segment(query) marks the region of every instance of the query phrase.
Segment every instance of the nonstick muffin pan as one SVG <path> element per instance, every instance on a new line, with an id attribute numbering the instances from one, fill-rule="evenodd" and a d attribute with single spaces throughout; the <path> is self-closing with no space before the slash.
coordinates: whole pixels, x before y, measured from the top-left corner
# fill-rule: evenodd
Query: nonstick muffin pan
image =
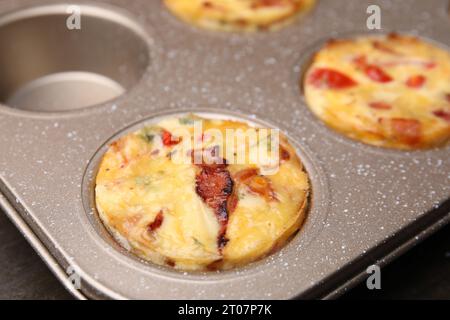
<path id="1" fill-rule="evenodd" d="M 330 38 L 371 32 L 366 28 L 367 6 L 377 3 L 382 9 L 382 32 L 412 33 L 446 46 L 450 44 L 448 1 L 344 1 L 321 0 L 310 14 L 277 32 L 246 34 L 210 32 L 191 27 L 173 17 L 159 1 L 96 1 L 74 2 L 82 11 L 80 30 L 69 30 L 66 26 L 68 4 L 52 1 L 0 1 L 0 63 L 2 74 L 0 81 L 0 188 L 0 204 L 58 277 L 78 298 L 212 299 L 334 298 L 365 277 L 365 268 L 375 263 L 383 265 L 450 221 L 450 147 L 424 151 L 406 152 L 371 147 L 348 139 L 329 129 L 311 114 L 301 95 L 298 82 L 315 47 Z M 93 203 L 93 181 L 99 161 L 109 142 L 121 135 L 163 116 L 192 112 L 240 119 L 282 129 L 296 147 L 311 180 L 312 194 L 307 221 L 297 236 L 278 252 L 256 263 L 226 272 L 184 273 L 140 261 L 115 243 L 99 222 Z M 81 289 L 75 291 L 65 273 L 73 270 L 81 277 Z"/>

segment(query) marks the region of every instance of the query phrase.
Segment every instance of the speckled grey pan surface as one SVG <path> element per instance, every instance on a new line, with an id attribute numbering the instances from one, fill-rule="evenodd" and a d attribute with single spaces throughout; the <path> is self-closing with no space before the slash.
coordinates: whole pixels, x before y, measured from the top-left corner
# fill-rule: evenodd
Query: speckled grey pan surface
<path id="1" fill-rule="evenodd" d="M 328 129 L 310 113 L 300 95 L 298 80 L 311 52 L 321 41 L 344 34 L 366 32 L 366 6 L 376 3 L 382 7 L 383 31 L 414 33 L 444 45 L 450 45 L 450 24 L 447 0 L 424 1 L 418 0 L 399 1 L 321 0 L 313 12 L 294 24 L 277 32 L 243 35 L 203 31 L 186 25 L 172 17 L 158 1 L 133 0 L 77 2 L 88 16 L 100 16 L 118 23 L 125 28 L 110 29 L 106 43 L 115 43 L 103 51 L 95 47 L 95 37 L 106 37 L 89 28 L 90 22 L 79 30 L 65 31 L 75 44 L 85 36 L 92 40 L 93 63 L 89 63 L 89 50 L 81 52 L 86 71 L 97 71 L 114 79 L 128 90 L 118 98 L 92 107 L 62 111 L 64 103 L 48 106 L 35 100 L 27 101 L 28 111 L 0 105 L 0 188 L 4 196 L 2 205 L 13 219 L 27 224 L 16 223 L 41 254 L 50 252 L 46 259 L 63 280 L 63 273 L 70 263 L 82 278 L 82 294 L 92 298 L 221 299 L 268 299 L 334 297 L 360 279 L 369 264 L 387 262 L 450 220 L 448 203 L 442 205 L 450 196 L 450 147 L 430 151 L 407 152 L 379 149 L 348 140 Z M 106 143 L 113 137 L 159 115 L 191 111 L 221 113 L 271 125 L 282 129 L 296 145 L 310 175 L 313 189 L 312 204 L 306 224 L 300 233 L 281 251 L 248 267 L 220 273 L 184 274 L 139 261 L 115 244 L 98 221 L 92 206 L 92 178 Z M 0 4 L 1 14 L 22 8 L 57 3 L 53 1 L 3 0 Z M 69 54 L 54 71 L 80 62 Z M 15 83 L 2 80 L 0 94 L 11 91 Z M 127 47 L 131 42 L 140 47 L 133 52 Z M 17 56 L 2 57 L 0 52 L 0 64 Z M 35 101 L 39 108 L 53 111 L 44 113 L 33 108 Z M 1 36 L 2 24 L 0 19 L 0 46 L 6 46 Z M 130 57 L 138 59 L 131 64 Z"/>

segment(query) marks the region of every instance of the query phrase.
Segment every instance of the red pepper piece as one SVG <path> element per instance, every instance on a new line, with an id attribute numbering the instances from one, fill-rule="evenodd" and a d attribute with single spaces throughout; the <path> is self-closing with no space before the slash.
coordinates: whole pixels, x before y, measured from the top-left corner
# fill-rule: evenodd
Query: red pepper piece
<path id="1" fill-rule="evenodd" d="M 341 72 L 332 69 L 324 68 L 320 68 L 313 71 L 310 75 L 308 81 L 309 83 L 318 88 L 335 89 L 345 89 L 358 85 L 353 79 L 346 75 Z"/>

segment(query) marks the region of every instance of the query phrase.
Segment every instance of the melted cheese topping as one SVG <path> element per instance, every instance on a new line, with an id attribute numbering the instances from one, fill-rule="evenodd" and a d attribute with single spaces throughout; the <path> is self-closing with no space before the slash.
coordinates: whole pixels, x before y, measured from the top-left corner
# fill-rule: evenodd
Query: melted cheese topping
<path id="1" fill-rule="evenodd" d="M 304 90 L 307 103 L 313 112 L 329 126 L 351 138 L 373 145 L 401 149 L 415 149 L 441 146 L 447 143 L 450 138 L 450 54 L 444 50 L 416 38 L 392 34 L 385 37 L 363 37 L 354 39 L 336 40 L 331 41 L 315 55 L 312 64 L 305 75 Z"/>
<path id="2" fill-rule="evenodd" d="M 316 0 L 164 0 L 165 4 L 172 13 L 186 22 L 209 29 L 220 30 L 243 30 L 252 31 L 260 29 L 270 29 L 285 24 L 290 21 L 299 13 L 308 11 L 313 5 Z"/>
<path id="3" fill-rule="evenodd" d="M 192 155 L 183 151 L 182 140 L 175 134 L 188 131 L 190 135 L 183 135 L 182 139 L 190 139 L 191 143 L 203 139 L 205 150 L 216 145 L 215 138 L 204 133 L 211 129 L 217 130 L 227 137 L 225 144 L 232 145 L 225 133 L 227 129 L 250 129 L 247 124 L 235 121 L 206 119 L 191 115 L 185 117 L 164 119 L 158 124 L 124 136 L 111 144 L 101 162 L 96 180 L 95 195 L 97 208 L 101 219 L 106 227 L 124 246 L 144 259 L 159 264 L 163 264 L 186 270 L 225 269 L 245 264 L 263 257 L 282 245 L 300 228 L 305 216 L 309 187 L 308 178 L 294 149 L 284 136 L 280 137 L 280 148 L 289 155 L 279 162 L 279 170 L 270 175 L 258 174 L 252 181 L 270 187 L 270 197 L 255 191 L 254 187 L 238 177 L 246 170 L 262 170 L 256 164 L 230 164 L 226 167 L 233 181 L 233 193 L 238 199 L 235 208 L 230 212 L 225 235 L 228 242 L 220 249 L 218 239 L 221 228 L 218 218 L 213 210 L 198 194 L 196 178 L 201 170 L 198 165 L 180 160 L 190 159 Z M 203 134 L 195 137 L 194 121 L 202 120 Z M 244 148 L 246 157 L 250 155 L 254 146 L 246 139 Z M 176 143 L 165 143 L 169 133 Z M 258 137 L 258 144 L 268 142 Z M 235 143 L 235 152 L 239 146 Z"/>

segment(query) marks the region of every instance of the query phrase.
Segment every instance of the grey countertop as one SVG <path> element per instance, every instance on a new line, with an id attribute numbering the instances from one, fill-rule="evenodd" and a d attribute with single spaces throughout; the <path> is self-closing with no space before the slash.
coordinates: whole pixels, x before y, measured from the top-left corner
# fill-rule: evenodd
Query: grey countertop
<path id="1" fill-rule="evenodd" d="M 382 290 L 376 291 L 368 291 L 363 283 L 343 296 L 344 299 L 450 299 L 450 225 L 449 225 L 382 270 Z M 72 299 L 72 297 L 57 280 L 7 217 L 0 210 L 0 299 Z"/>
<path id="2" fill-rule="evenodd" d="M 72 297 L 59 282 L 25 239 L 2 211 L 0 211 L 0 299 L 72 299 Z"/>

